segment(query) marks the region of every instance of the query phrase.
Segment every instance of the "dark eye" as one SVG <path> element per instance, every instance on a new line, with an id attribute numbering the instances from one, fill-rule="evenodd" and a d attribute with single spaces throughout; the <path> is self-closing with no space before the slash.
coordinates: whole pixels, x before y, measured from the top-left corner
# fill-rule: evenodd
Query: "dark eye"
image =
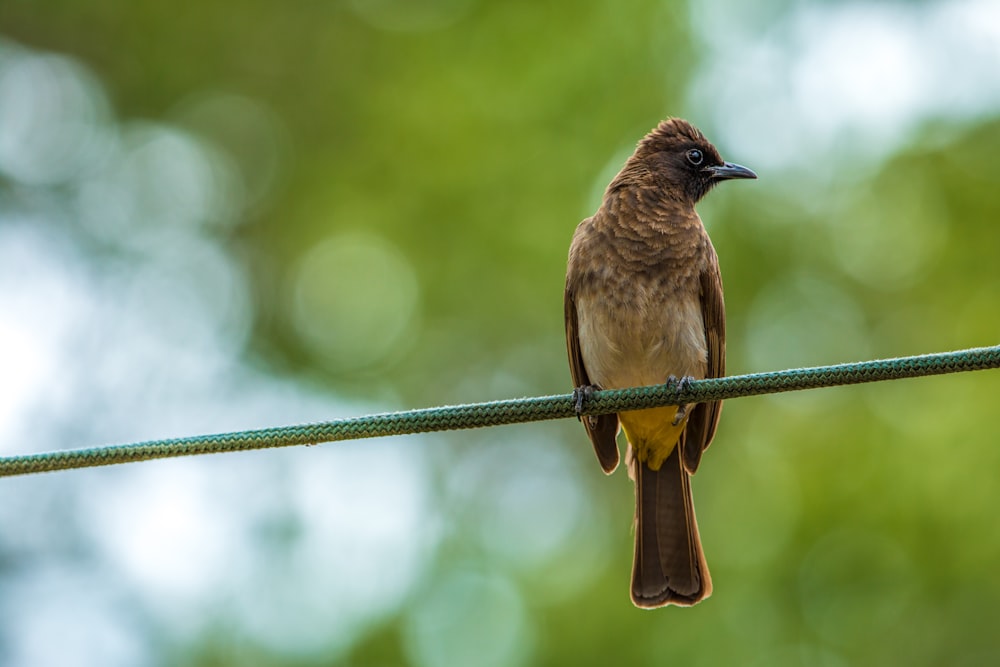
<path id="1" fill-rule="evenodd" d="M 686 152 L 686 157 L 689 163 L 694 166 L 698 166 L 702 163 L 704 158 L 703 154 L 700 150 L 696 149 L 691 149 Z"/>

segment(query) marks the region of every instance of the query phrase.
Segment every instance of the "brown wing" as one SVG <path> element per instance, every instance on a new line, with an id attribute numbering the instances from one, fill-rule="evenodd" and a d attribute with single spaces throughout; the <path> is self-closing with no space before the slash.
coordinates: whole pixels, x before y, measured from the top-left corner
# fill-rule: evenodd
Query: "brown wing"
<path id="1" fill-rule="evenodd" d="M 707 378 L 722 377 L 725 373 L 725 315 L 722 284 L 718 264 L 713 251 L 711 261 L 700 276 L 702 310 L 707 346 Z M 684 467 L 692 474 L 697 470 L 703 452 L 710 444 L 715 434 L 722 408 L 722 401 L 714 401 L 706 403 L 700 403 L 693 409 L 683 436 Z"/>
<path id="2" fill-rule="evenodd" d="M 616 469 L 619 463 L 619 452 L 616 438 L 618 430 L 618 420 L 616 414 L 595 416 L 584 416 L 581 420 L 593 444 L 594 450 L 605 473 L 610 474 Z M 574 387 L 578 388 L 592 385 L 584 365 L 579 344 L 577 315 L 573 295 L 567 285 L 564 296 L 565 320 L 568 356 Z"/>

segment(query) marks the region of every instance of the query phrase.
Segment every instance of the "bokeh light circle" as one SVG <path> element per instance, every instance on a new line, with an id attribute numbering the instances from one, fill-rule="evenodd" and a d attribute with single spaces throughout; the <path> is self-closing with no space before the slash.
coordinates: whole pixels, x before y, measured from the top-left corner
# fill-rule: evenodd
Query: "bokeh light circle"
<path id="1" fill-rule="evenodd" d="M 291 315 L 294 329 L 307 349 L 336 370 L 358 370 L 386 359 L 405 346 L 407 334 L 411 332 L 417 312 L 419 290 L 416 274 L 407 258 L 386 240 L 373 234 L 353 232 L 330 237 L 309 250 L 295 269 L 292 281 Z"/>

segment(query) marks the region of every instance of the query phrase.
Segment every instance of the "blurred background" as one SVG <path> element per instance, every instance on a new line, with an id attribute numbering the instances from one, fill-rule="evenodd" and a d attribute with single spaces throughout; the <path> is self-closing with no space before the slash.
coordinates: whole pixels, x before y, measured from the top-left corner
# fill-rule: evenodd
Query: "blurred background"
<path id="1" fill-rule="evenodd" d="M 895 2 L 660 0 L 541 3 L 525 0 L 337 0 L 323 3 L 205 2 L 193 4 L 7 0 L 0 4 L 0 454 L 12 454 L 287 424 L 399 409 L 569 391 L 561 296 L 569 239 L 639 138 L 667 114 L 697 123 L 729 159 L 755 168 L 761 180 L 720 187 L 700 207 L 721 258 L 729 320 L 729 371 L 735 374 L 997 344 L 1000 327 L 1000 5 L 986 0 Z M 694 486 L 715 595 L 694 609 L 635 610 L 628 599 L 633 495 L 625 473 L 604 478 L 581 427 L 572 421 L 176 460 L 9 479 L 0 482 L 0 665 L 37 666 L 412 665 L 416 667 L 568 664 L 805 665 L 979 665 L 1000 662 L 995 612 L 1000 602 L 996 411 L 1000 374 L 986 372 L 731 401 Z"/>

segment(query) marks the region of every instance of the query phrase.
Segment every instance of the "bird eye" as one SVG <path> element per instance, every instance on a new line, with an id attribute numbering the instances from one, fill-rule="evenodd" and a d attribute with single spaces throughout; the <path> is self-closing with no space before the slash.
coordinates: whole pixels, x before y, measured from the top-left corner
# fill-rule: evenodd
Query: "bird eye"
<path id="1" fill-rule="evenodd" d="M 686 157 L 691 165 L 698 166 L 702 163 L 704 158 L 703 154 L 700 150 L 696 149 L 691 149 L 686 152 Z"/>

